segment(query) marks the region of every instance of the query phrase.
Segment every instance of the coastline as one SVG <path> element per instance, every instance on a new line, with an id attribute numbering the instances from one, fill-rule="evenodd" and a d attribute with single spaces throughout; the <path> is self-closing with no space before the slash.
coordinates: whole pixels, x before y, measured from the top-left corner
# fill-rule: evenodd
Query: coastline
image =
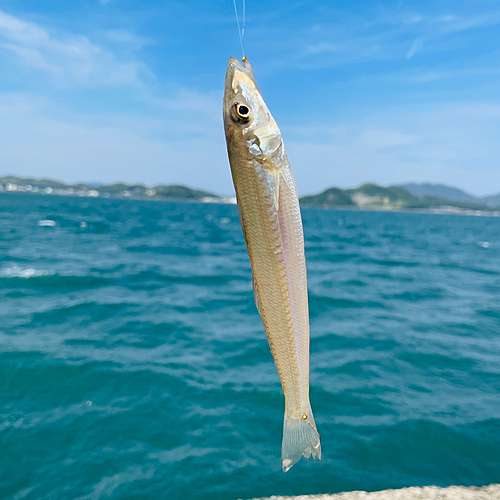
<path id="1" fill-rule="evenodd" d="M 364 211 L 370 212 L 397 213 L 415 213 L 441 215 L 451 215 L 483 217 L 500 217 L 500 211 L 486 210 L 480 210 L 462 209 L 451 206 L 446 206 L 426 209 L 424 208 L 395 208 L 373 207 L 366 206 L 362 207 L 327 205 L 329 206 L 314 205 L 300 202 L 301 208 L 315 209 L 328 211 L 328 210 L 351 211 L 361 212 Z"/>
<path id="2" fill-rule="evenodd" d="M 365 183 L 354 189 L 329 188 L 318 194 L 301 196 L 299 200 L 302 207 L 308 207 L 326 210 L 353 210 L 383 212 L 421 213 L 430 214 L 479 216 L 486 217 L 500 217 L 500 206 L 482 202 L 479 198 L 474 202 L 454 200 L 436 196 L 418 196 L 400 186 L 385 187 L 370 183 Z M 0 177 L 0 193 L 4 193 L 88 198 L 145 200 L 158 201 L 184 201 L 201 203 L 236 204 L 235 196 L 224 196 L 211 192 L 182 185 L 169 184 L 149 187 L 142 184 L 127 184 L 120 182 L 112 184 L 90 184 L 84 183 L 66 184 L 57 180 L 25 178 L 13 176 Z"/>
<path id="3" fill-rule="evenodd" d="M 477 487 L 451 486 L 444 488 L 435 486 L 413 487 L 398 489 L 392 489 L 373 492 L 357 491 L 347 492 L 336 494 L 303 495 L 297 496 L 274 496 L 248 500 L 500 500 L 500 484 L 493 484 L 483 487 Z"/>
<path id="4" fill-rule="evenodd" d="M 363 207 L 329 205 L 325 206 L 301 203 L 301 209 L 308 209 L 342 211 L 370 212 L 413 213 L 443 215 L 451 215 L 481 217 L 500 217 L 500 211 L 463 209 L 452 206 L 447 206 L 426 209 L 422 208 L 411 209 L 411 208 L 390 208 L 363 206 Z M 180 202 L 210 204 L 228 204 L 232 205 L 236 204 L 236 198 L 228 196 L 214 197 L 209 196 L 197 198 L 187 197 L 183 198 L 173 197 L 120 196 L 102 196 L 86 193 L 82 194 L 72 193 L 70 194 L 53 192 L 49 193 L 38 192 L 0 191 L 0 194 L 19 196 L 63 197 L 70 198 L 85 198 L 104 199 L 145 201 L 168 202 Z"/>

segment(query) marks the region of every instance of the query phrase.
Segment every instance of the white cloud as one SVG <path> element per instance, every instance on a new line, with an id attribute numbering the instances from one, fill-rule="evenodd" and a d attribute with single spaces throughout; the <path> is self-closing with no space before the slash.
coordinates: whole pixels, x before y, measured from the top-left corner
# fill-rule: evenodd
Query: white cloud
<path id="1" fill-rule="evenodd" d="M 333 44 L 329 42 L 322 42 L 314 45 L 310 45 L 306 47 L 305 51 L 310 54 L 318 54 L 332 52 L 337 52 L 340 50 L 338 45 Z"/>
<path id="2" fill-rule="evenodd" d="M 377 149 L 392 148 L 390 147 L 401 146 L 411 144 L 419 138 L 415 135 L 405 134 L 399 132 L 384 130 L 378 130 L 368 130 L 362 133 L 359 138 L 360 142 L 372 148 Z"/>
<path id="3" fill-rule="evenodd" d="M 144 38 L 132 32 L 125 30 L 108 30 L 103 33 L 108 39 L 116 43 L 123 44 L 131 45 L 136 47 L 141 48 L 146 45 L 150 45 L 154 42 L 150 39 Z"/>
<path id="4" fill-rule="evenodd" d="M 447 23 L 452 22 L 456 20 L 456 16 L 454 15 L 452 15 L 448 14 L 450 15 L 445 15 L 438 18 L 439 21 Z"/>
<path id="5" fill-rule="evenodd" d="M 422 39 L 416 39 L 412 44 L 406 55 L 406 59 L 410 59 L 418 52 L 422 49 L 424 44 Z"/>
<path id="6" fill-rule="evenodd" d="M 137 84 L 140 80 L 140 73 L 146 71 L 142 64 L 132 61 L 122 62 L 117 60 L 113 54 L 92 43 L 87 37 L 82 36 L 55 34 L 38 25 L 0 11 L 0 49 L 10 52 L 16 56 L 14 61 L 34 69 L 44 71 L 53 77 L 57 77 L 58 83 L 105 84 L 113 85 L 120 84 Z"/>
<path id="7" fill-rule="evenodd" d="M 230 194 L 232 189 L 220 115 L 210 121 L 204 115 L 200 121 L 197 111 L 175 110 L 155 116 L 144 114 L 107 114 L 88 116 L 76 114 L 46 99 L 26 94 L 0 94 L 0 135 L 2 139 L 2 148 L 0 154 L 0 173 L 55 178 L 70 182 L 97 179 L 104 182 L 126 181 L 150 184 L 163 183 L 180 183 Z M 185 99 L 186 108 L 196 109 L 195 105 L 191 106 Z M 203 126 L 196 127 L 201 122 Z"/>
<path id="8" fill-rule="evenodd" d="M 456 76 L 456 72 L 429 72 L 423 74 L 412 77 L 410 81 L 414 83 L 429 83 L 443 79 L 451 77 Z"/>
<path id="9" fill-rule="evenodd" d="M 0 172 L 53 177 L 68 181 L 91 180 L 157 183 L 184 183 L 229 194 L 232 190 L 222 129 L 220 92 L 201 92 L 194 89 L 162 84 L 161 97 L 141 80 L 146 68 L 134 60 L 120 60 L 107 46 L 121 54 L 151 42 L 125 30 L 96 31 L 89 37 L 65 33 L 0 12 L 0 51 L 10 54 L 14 63 L 48 75 L 59 85 L 90 84 L 94 85 L 141 84 L 126 93 L 132 105 L 123 107 L 141 111 L 109 114 L 76 114 L 58 104 L 30 95 L 0 95 L 0 134 L 2 141 L 0 156 Z M 424 105 L 399 105 L 397 109 L 385 109 L 378 115 L 353 102 L 351 115 L 358 118 L 335 123 L 332 115 L 327 126 L 316 124 L 301 130 L 284 129 L 287 148 L 300 193 L 317 192 L 330 185 L 349 187 L 368 180 L 387 184 L 414 180 L 450 183 L 484 195 L 500 187 L 499 157 L 500 107 L 487 103 L 442 105 L 426 110 Z M 479 26 L 487 21 L 484 16 L 464 24 L 465 19 L 452 15 L 430 17 L 418 14 L 387 13 L 387 19 L 379 15 L 370 25 L 369 13 L 363 18 L 340 19 L 304 29 L 291 34 L 279 24 L 279 46 L 295 56 L 267 62 L 268 72 L 291 68 L 316 69 L 350 64 L 368 59 L 389 60 L 401 59 L 406 66 L 424 72 L 409 79 L 413 83 L 425 83 L 456 76 L 498 73 L 498 69 L 458 70 L 451 65 L 436 70 L 404 63 L 404 57 L 411 60 L 425 46 L 425 50 L 444 50 L 464 44 L 465 35 L 449 37 L 451 33 Z M 360 64 L 352 78 L 359 78 L 365 66 Z M 270 36 L 263 43 L 273 43 Z M 294 138 L 288 141 L 288 131 Z"/>
<path id="10" fill-rule="evenodd" d="M 500 23 L 500 11 L 494 11 L 465 17 L 460 17 L 452 15 L 449 15 L 439 18 L 438 21 L 442 22 L 441 30 L 445 33 L 452 33 L 496 25 Z"/>
<path id="11" fill-rule="evenodd" d="M 221 119 L 221 97 L 219 93 L 205 92 L 163 82 L 161 95 L 156 94 L 151 85 L 141 79 L 139 73 L 145 69 L 136 62 L 120 62 L 113 53 L 92 42 L 86 37 L 56 32 L 0 11 L 0 50 L 15 56 L 14 64 L 25 66 L 48 75 L 54 82 L 56 87 L 63 85 L 74 88 L 76 84 L 107 85 L 134 84 L 133 88 L 127 91 L 127 102 L 123 107 L 123 112 L 98 112 L 76 113 L 59 102 L 45 99 L 37 95 L 22 93 L 0 94 L 0 134 L 2 141 L 0 156 L 0 172 L 20 175 L 59 178 L 68 182 L 97 179 L 107 182 L 122 180 L 129 182 L 160 183 L 184 183 L 231 194 L 232 190 L 227 164 Z M 140 46 L 147 42 L 129 31 L 115 31 L 95 33 L 117 43 Z"/>
<path id="12" fill-rule="evenodd" d="M 281 26 L 275 29 L 275 49 L 281 53 L 268 66 L 275 68 L 298 68 L 302 70 L 314 70 L 344 66 L 368 60 L 396 60 L 405 58 L 409 60 L 425 48 L 427 52 L 434 52 L 446 51 L 465 46 L 475 34 L 467 32 L 477 29 L 500 24 L 500 11 L 485 8 L 470 15 L 449 13 L 433 15 L 426 15 L 396 8 L 390 10 L 381 7 L 367 10 L 361 16 L 353 16 L 348 13 L 331 12 L 331 16 L 325 15 L 321 22 L 313 26 L 307 25 L 302 29 L 292 32 L 284 30 Z M 298 47 L 290 56 L 290 46 Z M 322 54 L 322 58 L 310 58 L 315 54 Z M 284 39 L 288 40 L 286 44 L 282 44 Z"/>
<path id="13" fill-rule="evenodd" d="M 413 83 L 428 83 L 448 78 L 467 77 L 488 76 L 500 74 L 500 68 L 472 68 L 468 69 L 460 69 L 452 71 L 438 71 L 425 73 L 411 77 L 410 80 Z"/>
<path id="14" fill-rule="evenodd" d="M 163 183 L 180 183 L 228 194 L 232 192 L 220 112 L 214 113 L 218 101 L 212 93 L 205 96 L 189 89 L 179 89 L 171 99 L 150 102 L 151 107 L 157 107 L 157 114 L 127 114 L 77 115 L 46 99 L 24 94 L 0 94 L 0 135 L 3 141 L 0 156 L 0 173 L 58 178 L 67 181 L 89 180 L 139 182 L 148 184 Z M 390 184 L 412 181 L 440 182 L 457 186 L 477 194 L 489 194 L 500 189 L 499 156 L 500 105 L 489 103 L 459 103 L 426 110 L 417 108 L 394 109 L 339 125 L 318 125 L 283 129 L 288 154 L 300 194 L 319 192 L 329 186 L 351 187 L 367 181 Z"/>
<path id="15" fill-rule="evenodd" d="M 314 139 L 320 126 L 314 125 L 312 134 L 304 128 L 302 141 L 300 130 L 293 130 L 293 141 L 286 141 L 288 154 L 300 193 L 315 193 L 329 186 L 351 187 L 370 181 L 385 185 L 411 181 L 443 183 L 460 187 L 475 194 L 483 195 L 500 190 L 500 171 L 497 166 L 500 155 L 500 144 L 497 139 L 500 132 L 500 105 L 493 103 L 457 103 L 453 105 L 442 105 L 429 110 L 413 108 L 386 110 L 383 115 L 370 117 L 332 128 L 329 132 L 330 139 L 320 143 Z"/>
<path id="16" fill-rule="evenodd" d="M 206 126 L 206 120 L 219 122 L 221 115 L 222 98 L 219 92 L 212 92 L 202 93 L 196 90 L 182 87 L 177 87 L 172 93 L 171 97 L 166 98 L 144 97 L 149 104 L 168 110 L 173 110 L 186 112 L 190 112 L 193 123 L 199 123 L 203 126 Z"/>
<path id="17" fill-rule="evenodd" d="M 46 60 L 38 50 L 29 47 L 8 43 L 1 43 L 0 48 L 5 49 L 14 53 L 18 56 L 18 60 L 21 61 L 28 66 L 33 68 L 43 70 L 54 75 L 62 76 L 64 73 L 63 69 L 60 65 L 53 64 Z"/>

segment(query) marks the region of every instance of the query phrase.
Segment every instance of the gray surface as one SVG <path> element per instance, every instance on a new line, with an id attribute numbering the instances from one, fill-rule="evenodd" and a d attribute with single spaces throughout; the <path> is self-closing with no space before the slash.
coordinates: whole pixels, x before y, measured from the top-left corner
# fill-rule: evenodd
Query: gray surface
<path id="1" fill-rule="evenodd" d="M 362 491 L 347 492 L 338 494 L 304 495 L 291 497 L 292 496 L 271 496 L 261 500 L 370 500 L 500 500 L 500 484 L 493 484 L 482 488 L 472 487 L 452 486 L 445 488 L 441 488 L 434 486 L 404 488 L 396 490 L 387 490 L 369 493 Z"/>

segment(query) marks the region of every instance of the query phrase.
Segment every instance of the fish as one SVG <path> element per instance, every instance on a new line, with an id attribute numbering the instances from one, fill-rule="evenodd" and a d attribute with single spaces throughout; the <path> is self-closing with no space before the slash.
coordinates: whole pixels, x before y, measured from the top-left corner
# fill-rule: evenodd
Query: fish
<path id="1" fill-rule="evenodd" d="M 309 397 L 309 356 L 310 338 L 306 264 L 304 250 L 304 238 L 300 207 L 295 184 L 280 131 L 263 98 L 254 76 L 252 66 L 245 57 L 242 62 L 231 57 L 227 65 L 223 110 L 224 126 L 229 160 L 241 224 L 251 264 L 255 303 L 262 319 L 265 331 L 285 396 L 285 407 L 281 459 L 282 470 L 286 472 L 303 457 L 321 460 L 321 441 L 312 412 Z"/>

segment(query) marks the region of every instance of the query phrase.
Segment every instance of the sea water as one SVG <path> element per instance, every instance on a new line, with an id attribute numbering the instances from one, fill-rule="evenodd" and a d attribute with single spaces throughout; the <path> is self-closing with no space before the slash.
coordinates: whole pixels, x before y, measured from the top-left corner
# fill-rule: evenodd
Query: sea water
<path id="1" fill-rule="evenodd" d="M 322 462 L 301 461 L 284 475 L 280 465 L 284 397 L 252 294 L 251 273 L 236 206 L 6 194 L 0 195 L 0 499 L 230 499 L 277 495 L 387 489 L 415 485 L 482 485 L 500 481 L 500 219 L 429 214 L 303 209 L 311 326 L 311 403 L 322 441 Z"/>

